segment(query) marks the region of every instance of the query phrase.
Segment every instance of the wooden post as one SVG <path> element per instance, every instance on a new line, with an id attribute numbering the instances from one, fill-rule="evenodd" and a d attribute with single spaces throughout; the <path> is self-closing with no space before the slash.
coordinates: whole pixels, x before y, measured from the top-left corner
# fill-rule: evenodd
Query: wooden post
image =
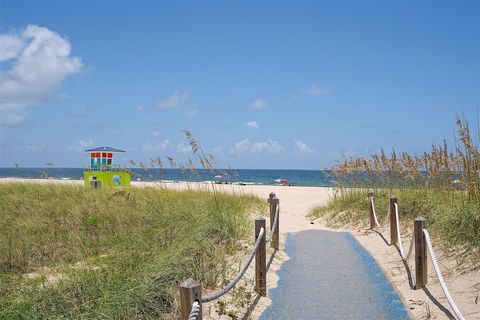
<path id="1" fill-rule="evenodd" d="M 276 207 L 276 203 L 275 198 L 276 198 L 275 193 L 272 192 L 269 194 L 269 198 L 267 200 L 270 206 L 270 230 L 272 230 Z"/>
<path id="2" fill-rule="evenodd" d="M 426 228 L 426 221 L 423 217 L 419 217 L 414 220 L 414 230 L 415 252 L 415 289 L 420 289 L 424 287 L 428 282 L 427 263 L 427 254 L 426 241 L 423 233 L 423 229 Z"/>
<path id="3" fill-rule="evenodd" d="M 255 255 L 255 291 L 261 296 L 266 296 L 266 274 L 267 270 L 266 269 L 266 237 L 264 232 L 258 248 Z M 260 231 L 263 226 L 265 231 L 265 219 L 262 217 L 255 217 L 255 241 L 259 237 Z"/>
<path id="4" fill-rule="evenodd" d="M 279 250 L 279 229 L 280 211 L 277 219 L 275 231 L 273 235 L 272 234 L 271 248 L 272 246 L 275 250 Z M 275 198 L 275 213 L 279 205 L 279 199 L 277 198 Z M 273 229 L 273 224 L 272 227 Z"/>
<path id="5" fill-rule="evenodd" d="M 397 198 L 393 197 L 390 197 L 390 245 L 394 245 L 398 243 L 398 238 L 397 229 L 396 218 L 395 205 L 397 202 Z"/>
<path id="6" fill-rule="evenodd" d="M 373 192 L 368 192 L 368 196 L 370 209 L 370 229 L 372 229 L 372 230 L 376 227 L 375 222 L 373 207 L 373 202 L 374 196 Z"/>
<path id="7" fill-rule="evenodd" d="M 277 198 L 273 192 L 269 194 L 269 198 L 268 201 L 270 205 L 270 231 L 272 231 L 275 218 L 276 211 L 279 203 L 279 199 Z M 271 245 L 275 250 L 279 250 L 279 218 L 278 216 L 277 223 L 277 224 L 275 232 L 272 236 Z"/>
<path id="8" fill-rule="evenodd" d="M 198 320 L 202 320 L 202 313 L 201 290 L 201 285 L 193 280 L 194 279 L 189 278 L 179 285 L 180 293 L 181 318 L 181 320 L 188 320 L 192 308 L 192 304 L 194 301 L 198 301 L 200 309 L 199 310 L 199 314 L 197 318 Z"/>

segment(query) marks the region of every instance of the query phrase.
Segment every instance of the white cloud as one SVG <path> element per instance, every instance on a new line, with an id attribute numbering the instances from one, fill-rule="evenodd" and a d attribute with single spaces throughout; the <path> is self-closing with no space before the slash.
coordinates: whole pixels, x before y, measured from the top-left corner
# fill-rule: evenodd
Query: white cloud
<path id="1" fill-rule="evenodd" d="M 135 109 L 136 112 L 143 112 L 145 111 L 145 107 L 142 105 L 138 105 Z"/>
<path id="2" fill-rule="evenodd" d="M 304 90 L 304 93 L 308 95 L 317 96 L 327 96 L 330 94 L 331 90 L 328 88 L 324 87 L 320 87 L 314 84 L 311 85 L 311 86 Z"/>
<path id="3" fill-rule="evenodd" d="M 191 109 L 193 110 L 189 110 L 185 112 L 184 113 L 183 115 L 188 118 L 192 118 L 198 115 L 199 113 L 200 112 L 196 109 Z"/>
<path id="4" fill-rule="evenodd" d="M 217 146 L 216 146 L 211 149 L 211 153 L 209 154 L 213 155 L 214 161 L 215 162 L 224 160 L 228 160 L 225 157 L 224 150 L 223 146 L 219 146 L 221 145 Z"/>
<path id="5" fill-rule="evenodd" d="M 160 135 L 160 131 L 156 130 L 157 131 L 153 131 L 152 135 L 155 137 L 159 137 Z"/>
<path id="6" fill-rule="evenodd" d="M 14 125 L 20 123 L 24 120 L 26 116 L 25 112 L 18 111 L 14 112 L 0 109 L 0 125 Z"/>
<path id="7" fill-rule="evenodd" d="M 312 153 L 314 150 L 310 148 L 307 144 L 297 139 L 295 139 L 293 140 L 294 146 L 294 151 L 299 154 L 305 154 Z"/>
<path id="8" fill-rule="evenodd" d="M 156 107 L 160 109 L 164 109 L 177 107 L 179 106 L 188 100 L 190 95 L 187 91 L 180 91 L 176 90 L 178 91 L 173 92 L 170 96 L 162 100 L 161 100 L 156 103 Z"/>
<path id="9" fill-rule="evenodd" d="M 90 148 L 94 145 L 94 141 L 91 139 L 87 140 L 79 140 L 72 145 L 67 147 L 66 149 L 67 151 L 84 152 L 86 148 L 87 149 Z"/>
<path id="10" fill-rule="evenodd" d="M 182 153 L 188 153 L 192 152 L 192 148 L 189 144 L 185 143 L 181 143 L 177 145 L 177 150 Z"/>
<path id="11" fill-rule="evenodd" d="M 255 121 L 250 121 L 245 123 L 244 122 L 244 126 L 255 131 L 259 129 L 259 124 Z"/>
<path id="12" fill-rule="evenodd" d="M 14 124 L 22 121 L 26 114 L 23 110 L 28 107 L 37 104 L 50 98 L 54 95 L 57 87 L 69 76 L 79 72 L 83 66 L 80 58 L 71 56 L 71 45 L 68 39 L 64 38 L 57 33 L 46 28 L 35 25 L 29 25 L 18 32 L 0 35 L 0 62 L 5 62 L 0 70 L 0 80 L 1 84 L 0 97 L 0 124 Z"/>
<path id="13" fill-rule="evenodd" d="M 269 154 L 277 154 L 281 153 L 285 151 L 285 147 L 278 142 L 269 138 L 265 141 L 261 142 L 252 142 L 248 139 L 245 139 L 234 144 L 234 146 L 230 150 L 231 154 L 242 155 L 256 154 L 256 155 L 268 153 Z"/>
<path id="14" fill-rule="evenodd" d="M 15 147 L 15 152 L 18 153 L 32 153 L 44 150 L 45 148 L 46 150 L 46 145 L 42 144 L 23 144 L 25 145 L 20 145 Z"/>
<path id="15" fill-rule="evenodd" d="M 92 141 L 94 140 L 90 139 L 86 141 L 79 140 L 78 143 L 81 147 L 85 148 L 90 147 L 92 147 L 94 142 Z"/>
<path id="16" fill-rule="evenodd" d="M 213 153 L 219 155 L 217 154 L 222 154 L 223 152 L 223 147 L 221 146 L 217 146 L 213 148 L 212 151 Z"/>
<path id="17" fill-rule="evenodd" d="M 235 154 L 238 154 L 249 153 L 252 147 L 252 143 L 249 139 L 245 139 L 241 141 L 235 143 L 233 148 L 231 148 L 231 152 Z"/>
<path id="18" fill-rule="evenodd" d="M 19 53 L 25 46 L 24 40 L 16 35 L 10 34 L 4 34 L 0 36 L 0 61 L 5 61 L 13 59 L 19 55 Z"/>
<path id="19" fill-rule="evenodd" d="M 143 147 L 144 150 L 150 152 L 159 152 L 164 150 L 170 145 L 170 141 L 169 140 L 165 140 L 163 141 L 149 142 L 145 143 L 145 144 Z"/>
<path id="20" fill-rule="evenodd" d="M 268 100 L 264 99 L 255 99 L 250 105 L 251 108 L 254 109 L 262 109 L 268 106 Z"/>

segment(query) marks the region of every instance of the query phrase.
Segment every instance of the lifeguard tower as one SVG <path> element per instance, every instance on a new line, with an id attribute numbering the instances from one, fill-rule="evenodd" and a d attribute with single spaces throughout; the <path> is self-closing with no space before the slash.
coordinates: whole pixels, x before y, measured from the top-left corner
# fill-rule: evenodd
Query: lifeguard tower
<path id="1" fill-rule="evenodd" d="M 90 153 L 90 166 L 84 169 L 84 186 L 91 186 L 92 188 L 109 187 L 130 187 L 130 173 L 124 168 L 122 168 L 118 165 L 113 164 L 113 158 L 116 153 L 123 153 L 125 151 L 105 146 L 86 150 L 84 151 Z"/>

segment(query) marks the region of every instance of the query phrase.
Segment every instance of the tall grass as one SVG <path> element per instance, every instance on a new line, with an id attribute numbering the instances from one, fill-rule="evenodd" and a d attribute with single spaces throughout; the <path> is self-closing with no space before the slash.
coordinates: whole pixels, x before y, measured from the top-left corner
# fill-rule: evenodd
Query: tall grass
<path id="1" fill-rule="evenodd" d="M 165 167 L 164 161 L 167 163 L 170 169 L 178 169 L 187 178 L 185 182 L 189 190 L 190 188 L 191 181 L 200 182 L 201 172 L 222 176 L 226 182 L 225 178 L 229 176 L 239 176 L 238 172 L 234 169 L 230 167 L 228 170 L 217 168 L 215 159 L 213 155 L 205 151 L 198 141 L 189 130 L 182 130 L 183 133 L 191 150 L 191 153 L 187 160 L 183 163 L 171 156 L 165 155 L 163 162 L 162 157 L 158 156 L 150 159 L 150 163 L 138 162 L 131 160 L 129 162 L 132 166 L 142 168 L 147 176 L 151 177 L 150 171 L 154 170 L 160 178 L 163 176 L 163 170 Z M 209 190 L 215 194 L 220 188 L 214 181 L 210 181 L 210 184 L 195 184 L 195 189 L 201 189 L 205 191 Z M 163 187 L 165 182 L 161 181 L 156 181 L 157 186 Z M 136 174 L 139 178 L 142 175 Z"/>
<path id="2" fill-rule="evenodd" d="M 227 194 L 196 191 L 175 191 L 152 189 L 130 189 L 119 192 L 112 190 L 92 190 L 80 187 L 51 185 L 1 184 L 0 189 L 0 287 L 0 319 L 84 318 L 107 319 L 177 319 L 175 281 L 190 277 L 200 281 L 205 288 L 215 287 L 227 270 L 226 257 L 237 252 L 241 239 L 250 238 L 251 232 L 249 216 L 251 211 L 263 208 L 263 202 L 251 196 L 232 196 Z"/>
<path id="3" fill-rule="evenodd" d="M 313 217 L 326 216 L 332 224 L 341 224 L 357 222 L 369 216 L 366 198 L 367 191 L 374 190 L 377 209 L 387 208 L 388 197 L 397 196 L 402 218 L 410 222 L 415 216 L 423 216 L 428 219 L 430 228 L 448 251 L 460 258 L 473 257 L 476 262 L 480 261 L 480 161 L 479 145 L 474 142 L 468 122 L 457 117 L 456 122 L 458 130 L 454 147 L 448 146 L 445 139 L 441 145 L 432 145 L 431 150 L 420 155 L 415 155 L 394 150 L 388 154 L 382 149 L 368 157 L 348 158 L 334 166 L 331 172 L 338 191 L 338 196 L 326 207 L 316 208 L 312 213 Z"/>

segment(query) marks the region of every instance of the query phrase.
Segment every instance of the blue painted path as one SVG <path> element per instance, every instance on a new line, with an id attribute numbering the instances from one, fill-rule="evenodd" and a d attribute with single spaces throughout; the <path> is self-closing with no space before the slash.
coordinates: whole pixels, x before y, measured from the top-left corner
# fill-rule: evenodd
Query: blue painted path
<path id="1" fill-rule="evenodd" d="M 296 319 L 300 320 L 321 319 L 388 319 L 395 320 L 410 319 L 397 293 L 373 258 L 349 233 L 318 230 L 310 230 L 292 234 L 288 234 L 286 242 L 286 252 L 290 259 L 283 264 L 277 273 L 279 277 L 278 286 L 269 290 L 268 294 L 272 300 L 272 304 L 260 316 L 261 320 L 274 319 Z"/>

